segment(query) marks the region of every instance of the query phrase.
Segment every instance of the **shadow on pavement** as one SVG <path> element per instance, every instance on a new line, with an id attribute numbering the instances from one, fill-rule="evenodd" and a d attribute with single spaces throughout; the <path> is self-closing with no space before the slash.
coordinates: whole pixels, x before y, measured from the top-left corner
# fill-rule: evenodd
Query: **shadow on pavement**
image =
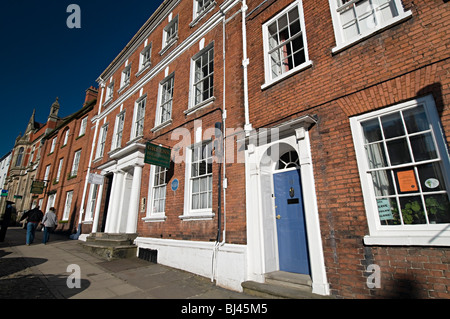
<path id="1" fill-rule="evenodd" d="M 80 293 L 86 289 L 91 285 L 89 280 L 83 279 L 79 280 L 80 288 L 75 287 L 73 288 L 68 287 L 68 284 L 74 284 L 76 279 L 70 278 L 70 274 L 66 275 L 44 275 L 33 271 L 31 267 L 43 264 L 49 260 L 42 258 L 20 257 L 7 257 L 12 253 L 0 249 L 0 299 L 67 299 Z"/>

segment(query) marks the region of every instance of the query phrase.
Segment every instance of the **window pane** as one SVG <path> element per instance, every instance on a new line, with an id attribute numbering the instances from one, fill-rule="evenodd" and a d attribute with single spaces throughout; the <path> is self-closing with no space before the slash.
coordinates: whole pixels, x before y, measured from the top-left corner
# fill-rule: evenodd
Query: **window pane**
<path id="1" fill-rule="evenodd" d="M 204 192 L 207 191 L 207 177 L 205 178 L 201 178 L 200 181 L 200 192 Z"/>
<path id="2" fill-rule="evenodd" d="M 206 193 L 201 193 L 200 198 L 201 198 L 201 202 L 200 205 L 202 209 L 207 208 L 208 208 L 208 194 Z"/>
<path id="3" fill-rule="evenodd" d="M 402 215 L 404 224 L 426 224 L 426 220 L 423 205 L 420 196 L 413 196 L 409 197 L 399 197 L 400 202 Z"/>
<path id="4" fill-rule="evenodd" d="M 423 192 L 428 192 L 441 191 L 446 189 L 445 187 L 444 180 L 441 169 L 439 163 L 432 163 L 418 166 L 418 171 L 419 177 Z"/>
<path id="5" fill-rule="evenodd" d="M 372 180 L 374 185 L 375 193 L 376 196 L 380 196 L 395 195 L 395 191 L 392 179 L 391 171 L 373 171 L 375 172 L 371 172 L 372 176 Z"/>
<path id="6" fill-rule="evenodd" d="M 414 157 L 416 162 L 425 160 L 434 159 L 438 157 L 437 153 L 431 133 L 423 134 L 411 137 L 410 138 L 411 145 Z"/>
<path id="7" fill-rule="evenodd" d="M 402 120 L 400 116 L 400 113 L 396 112 L 396 113 L 391 114 L 381 117 L 382 127 L 383 125 L 383 131 L 386 139 L 405 135 L 405 133 Z"/>
<path id="8" fill-rule="evenodd" d="M 377 118 L 371 120 L 363 122 L 362 125 L 365 139 L 367 143 L 379 141 L 383 140 L 382 139 L 381 128 L 380 130 L 379 122 Z"/>
<path id="9" fill-rule="evenodd" d="M 391 141 L 386 142 L 387 147 L 391 164 L 392 165 L 398 165 L 411 162 L 411 157 L 409 151 L 409 149 L 405 138 L 400 138 L 402 139 L 398 139 Z"/>
<path id="10" fill-rule="evenodd" d="M 199 209 L 199 196 L 198 194 L 194 194 L 192 197 L 192 209 Z"/>
<path id="11" fill-rule="evenodd" d="M 423 106 L 419 106 L 411 109 L 409 109 L 403 112 L 405 123 L 409 134 L 427 130 L 431 129 L 424 109 Z"/>
<path id="12" fill-rule="evenodd" d="M 388 166 L 384 147 L 383 143 L 373 143 L 375 144 L 370 144 L 365 147 L 367 156 L 369 162 L 369 166 L 371 169 L 376 168 L 380 168 Z"/>
<path id="13" fill-rule="evenodd" d="M 194 163 L 193 165 L 192 163 L 192 177 L 196 177 L 200 175 L 199 174 L 198 163 Z"/>
<path id="14" fill-rule="evenodd" d="M 399 214 L 397 202 L 395 198 L 383 198 L 377 200 L 378 212 L 381 225 L 400 225 L 401 223 L 400 215 Z"/>
<path id="15" fill-rule="evenodd" d="M 193 179 L 193 188 L 192 192 L 194 193 L 198 193 L 199 191 L 199 179 L 195 179 L 194 181 Z"/>
<path id="16" fill-rule="evenodd" d="M 425 202 L 428 214 L 428 217 L 431 224 L 446 223 L 450 223 L 450 206 L 449 199 L 447 194 L 434 194 L 436 195 L 425 196 Z"/>

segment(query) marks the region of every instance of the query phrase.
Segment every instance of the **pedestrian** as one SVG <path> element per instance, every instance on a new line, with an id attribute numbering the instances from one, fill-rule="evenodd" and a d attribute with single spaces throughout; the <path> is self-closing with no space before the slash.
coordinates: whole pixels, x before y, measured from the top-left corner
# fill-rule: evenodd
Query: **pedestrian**
<path id="1" fill-rule="evenodd" d="M 1 222 L 0 238 L 0 242 L 2 242 L 4 241 L 7 229 L 10 223 L 11 217 L 12 216 L 14 215 L 16 211 L 15 207 L 15 203 L 10 201 L 6 201 L 7 203 L 3 217 L 2 224 Z"/>
<path id="2" fill-rule="evenodd" d="M 55 230 L 57 223 L 57 218 L 55 212 L 55 208 L 51 207 L 48 212 L 44 215 L 42 222 L 43 226 L 44 224 L 44 229 L 43 244 L 46 244 L 49 240 L 49 235 Z"/>
<path id="3" fill-rule="evenodd" d="M 42 220 L 43 216 L 43 212 L 41 211 L 39 206 L 36 206 L 36 207 L 24 213 L 23 217 L 22 215 L 20 222 L 21 221 L 26 218 L 27 218 L 27 225 L 26 244 L 28 245 L 32 244 L 34 240 L 36 228 Z"/>

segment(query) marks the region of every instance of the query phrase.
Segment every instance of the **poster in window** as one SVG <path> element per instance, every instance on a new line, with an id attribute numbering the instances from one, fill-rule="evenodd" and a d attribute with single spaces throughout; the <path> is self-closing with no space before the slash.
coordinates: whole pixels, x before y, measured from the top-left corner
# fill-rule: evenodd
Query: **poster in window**
<path id="1" fill-rule="evenodd" d="M 418 191 L 418 187 L 417 182 L 415 176 L 414 170 L 410 170 L 397 172 L 397 177 L 400 190 L 400 192 L 405 192 Z"/>
<path id="2" fill-rule="evenodd" d="M 389 199 L 377 199 L 377 203 L 379 215 L 381 221 L 386 220 L 393 220 L 394 218 L 392 213 L 391 206 L 389 202 Z"/>

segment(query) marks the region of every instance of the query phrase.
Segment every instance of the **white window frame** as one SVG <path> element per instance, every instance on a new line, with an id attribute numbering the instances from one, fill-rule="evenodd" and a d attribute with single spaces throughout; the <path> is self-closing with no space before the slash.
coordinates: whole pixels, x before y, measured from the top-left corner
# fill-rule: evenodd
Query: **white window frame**
<path id="1" fill-rule="evenodd" d="M 77 176 L 78 171 L 79 167 L 79 165 L 81 157 L 81 149 L 74 153 L 74 158 L 73 162 L 70 176 L 72 177 Z"/>
<path id="2" fill-rule="evenodd" d="M 141 52 L 140 54 L 139 67 L 139 71 L 141 71 L 151 66 L 151 59 L 152 43 L 151 43 L 145 47 Z M 146 58 L 147 54 L 149 56 Z"/>
<path id="3" fill-rule="evenodd" d="M 361 122 L 370 119 L 397 111 L 402 110 L 420 105 L 424 106 L 429 121 L 432 127 L 431 131 L 433 136 L 434 142 L 437 147 L 437 151 L 446 185 L 447 193 L 450 193 L 450 163 L 449 156 L 435 104 L 433 97 L 429 95 L 424 97 L 372 112 L 350 118 L 350 122 L 356 154 L 364 200 L 369 229 L 369 235 L 364 238 L 365 245 L 412 245 L 435 246 L 450 246 L 450 231 L 449 224 L 425 224 L 403 225 L 382 225 L 379 219 L 378 207 L 375 195 L 375 190 L 373 184 L 368 161 L 364 147 L 364 137 Z M 415 164 L 408 165 L 406 167 L 413 166 Z"/>
<path id="4" fill-rule="evenodd" d="M 199 52 L 191 59 L 190 87 L 190 96 L 189 109 L 185 112 L 189 113 L 202 107 L 210 103 L 215 100 L 214 91 L 214 42 L 212 42 L 205 47 Z M 209 58 L 209 52 L 212 50 L 213 71 L 208 74 L 207 76 L 203 76 L 201 80 L 196 81 L 195 77 L 196 69 L 196 62 L 200 59 L 207 53 Z M 196 102 L 196 88 L 201 82 L 210 77 L 212 77 L 213 84 L 212 87 L 213 92 L 212 95 L 205 99 L 202 98 L 201 102 Z"/>
<path id="5" fill-rule="evenodd" d="M 205 15 L 209 12 L 215 7 L 216 3 L 216 1 L 212 0 L 193 0 L 193 20 L 190 24 L 189 26 L 191 27 L 195 26 L 196 23 Z"/>
<path id="6" fill-rule="evenodd" d="M 83 118 L 81 122 L 79 134 L 79 137 L 85 135 L 87 126 L 88 118 L 88 116 L 87 116 Z"/>
<path id="7" fill-rule="evenodd" d="M 53 138 L 51 147 L 50 154 L 54 152 L 56 146 L 57 138 L 56 136 L 55 138 Z"/>
<path id="8" fill-rule="evenodd" d="M 185 181 L 185 189 L 184 210 L 184 214 L 178 217 L 183 220 L 197 220 L 212 219 L 214 215 L 212 208 L 213 204 L 213 200 L 212 196 L 214 192 L 213 189 L 214 183 L 213 178 L 212 165 L 211 166 L 211 172 L 207 172 L 207 174 L 200 175 L 196 177 L 192 177 L 192 167 L 193 161 L 192 159 L 193 153 L 198 147 L 202 148 L 204 144 L 209 144 L 209 147 L 212 147 L 212 140 L 203 141 L 186 148 L 186 158 Z M 210 207 L 198 209 L 192 209 L 193 201 L 193 183 L 195 179 L 199 180 L 205 177 L 210 177 L 212 186 L 210 191 L 211 193 L 211 200 Z M 206 157 L 208 163 L 209 161 L 212 163 L 213 159 L 212 152 L 210 157 Z"/>
<path id="9" fill-rule="evenodd" d="M 134 112 L 133 117 L 133 125 L 131 133 L 130 140 L 143 136 L 144 133 L 145 115 L 147 100 L 147 94 L 145 94 L 136 101 L 135 104 Z M 143 106 L 143 111 L 142 108 L 142 104 Z"/>
<path id="10" fill-rule="evenodd" d="M 332 53 L 337 53 L 353 45 L 370 37 L 378 32 L 382 31 L 411 17 L 412 13 L 411 11 L 405 11 L 401 2 L 401 0 L 392 0 L 392 5 L 394 5 L 398 15 L 395 17 L 387 21 L 382 21 L 376 16 L 380 17 L 378 13 L 374 15 L 377 20 L 371 28 L 370 26 L 370 31 L 366 31 L 351 39 L 345 39 L 343 29 L 341 23 L 341 16 L 340 12 L 347 7 L 350 6 L 361 0 L 351 0 L 341 6 L 340 4 L 342 0 L 329 0 L 330 7 L 336 43 L 336 47 L 332 49 Z M 375 8 L 376 12 L 379 12 L 377 6 L 373 5 L 370 9 Z M 374 0 L 370 0 L 371 3 Z"/>
<path id="11" fill-rule="evenodd" d="M 123 132 L 125 121 L 126 112 L 123 109 L 116 117 L 115 126 L 114 131 L 113 142 L 111 146 L 111 150 L 115 150 L 116 149 L 121 148 L 121 145 L 123 137 Z"/>
<path id="12" fill-rule="evenodd" d="M 162 49 L 160 53 L 161 54 L 163 54 L 170 47 L 175 43 L 177 42 L 178 38 L 178 31 L 179 27 L 178 20 L 179 22 L 178 15 L 170 21 L 164 29 L 163 32 L 163 38 Z"/>
<path id="13" fill-rule="evenodd" d="M 91 184 L 89 194 L 85 217 L 85 221 L 92 221 L 93 219 L 94 214 L 96 205 L 99 186 L 98 184 Z"/>
<path id="14" fill-rule="evenodd" d="M 65 221 L 69 220 L 72 203 L 73 197 L 73 191 L 68 191 L 66 194 L 66 198 L 65 202 L 63 215 L 62 220 Z"/>
<path id="15" fill-rule="evenodd" d="M 128 86 L 130 84 L 131 78 L 131 63 L 124 68 L 124 69 L 121 74 L 121 83 L 119 91 L 120 90 L 121 90 Z"/>
<path id="16" fill-rule="evenodd" d="M 51 165 L 47 165 L 46 168 L 45 172 L 44 181 L 48 181 L 49 179 Z"/>
<path id="17" fill-rule="evenodd" d="M 167 124 L 171 123 L 172 119 L 173 94 L 174 88 L 174 72 L 168 76 L 162 81 L 161 80 L 159 87 L 158 100 L 157 109 L 156 107 L 155 128 L 151 131 L 154 131 L 159 128 L 163 127 Z M 163 106 L 165 109 L 169 109 L 170 117 L 164 120 L 163 121 L 162 114 Z M 169 95 L 165 94 L 168 90 L 169 88 L 170 94 L 170 98 Z"/>
<path id="18" fill-rule="evenodd" d="M 59 182 L 61 175 L 63 162 L 63 158 L 62 158 L 59 160 L 59 164 L 57 174 L 55 180 L 56 183 Z"/>
<path id="19" fill-rule="evenodd" d="M 108 103 L 113 99 L 114 95 L 114 81 L 112 81 L 107 87 L 106 91 L 106 95 L 105 102 L 103 103 L 104 105 Z"/>
<path id="20" fill-rule="evenodd" d="M 149 199 L 147 207 L 146 216 L 142 219 L 147 222 L 162 222 L 166 220 L 165 209 L 163 211 L 155 212 L 155 188 L 165 188 L 164 195 L 164 207 L 166 207 L 167 189 L 167 179 L 168 169 L 163 167 L 159 167 L 151 164 L 149 182 L 148 199 Z M 165 174 L 165 183 L 163 184 L 155 185 L 156 174 Z M 162 199 L 161 195 L 158 200 Z"/>
<path id="21" fill-rule="evenodd" d="M 63 146 L 67 145 L 68 141 L 68 140 L 70 129 L 67 129 L 65 132 L 65 138 L 64 136 Z"/>
<path id="22" fill-rule="evenodd" d="M 104 153 L 107 135 L 108 127 L 109 124 L 107 123 L 102 126 L 99 137 L 99 142 L 97 147 L 96 158 L 100 158 L 103 157 Z"/>
<path id="23" fill-rule="evenodd" d="M 302 1 L 301 0 L 297 0 L 287 7 L 282 11 L 265 23 L 263 24 L 262 28 L 263 38 L 264 54 L 265 76 L 265 82 L 262 86 L 262 90 L 290 76 L 295 73 L 305 69 L 312 65 L 312 61 L 309 60 L 308 48 Z M 305 62 L 275 77 L 272 76 L 271 58 L 269 53 L 270 49 L 269 42 L 269 26 L 271 25 L 284 15 L 286 15 L 296 7 L 298 8 L 300 27 L 301 29 L 299 33 L 289 38 L 289 41 L 282 42 L 291 45 L 293 39 L 297 39 L 298 37 L 302 37 Z M 281 44 L 276 47 L 281 48 Z"/>

